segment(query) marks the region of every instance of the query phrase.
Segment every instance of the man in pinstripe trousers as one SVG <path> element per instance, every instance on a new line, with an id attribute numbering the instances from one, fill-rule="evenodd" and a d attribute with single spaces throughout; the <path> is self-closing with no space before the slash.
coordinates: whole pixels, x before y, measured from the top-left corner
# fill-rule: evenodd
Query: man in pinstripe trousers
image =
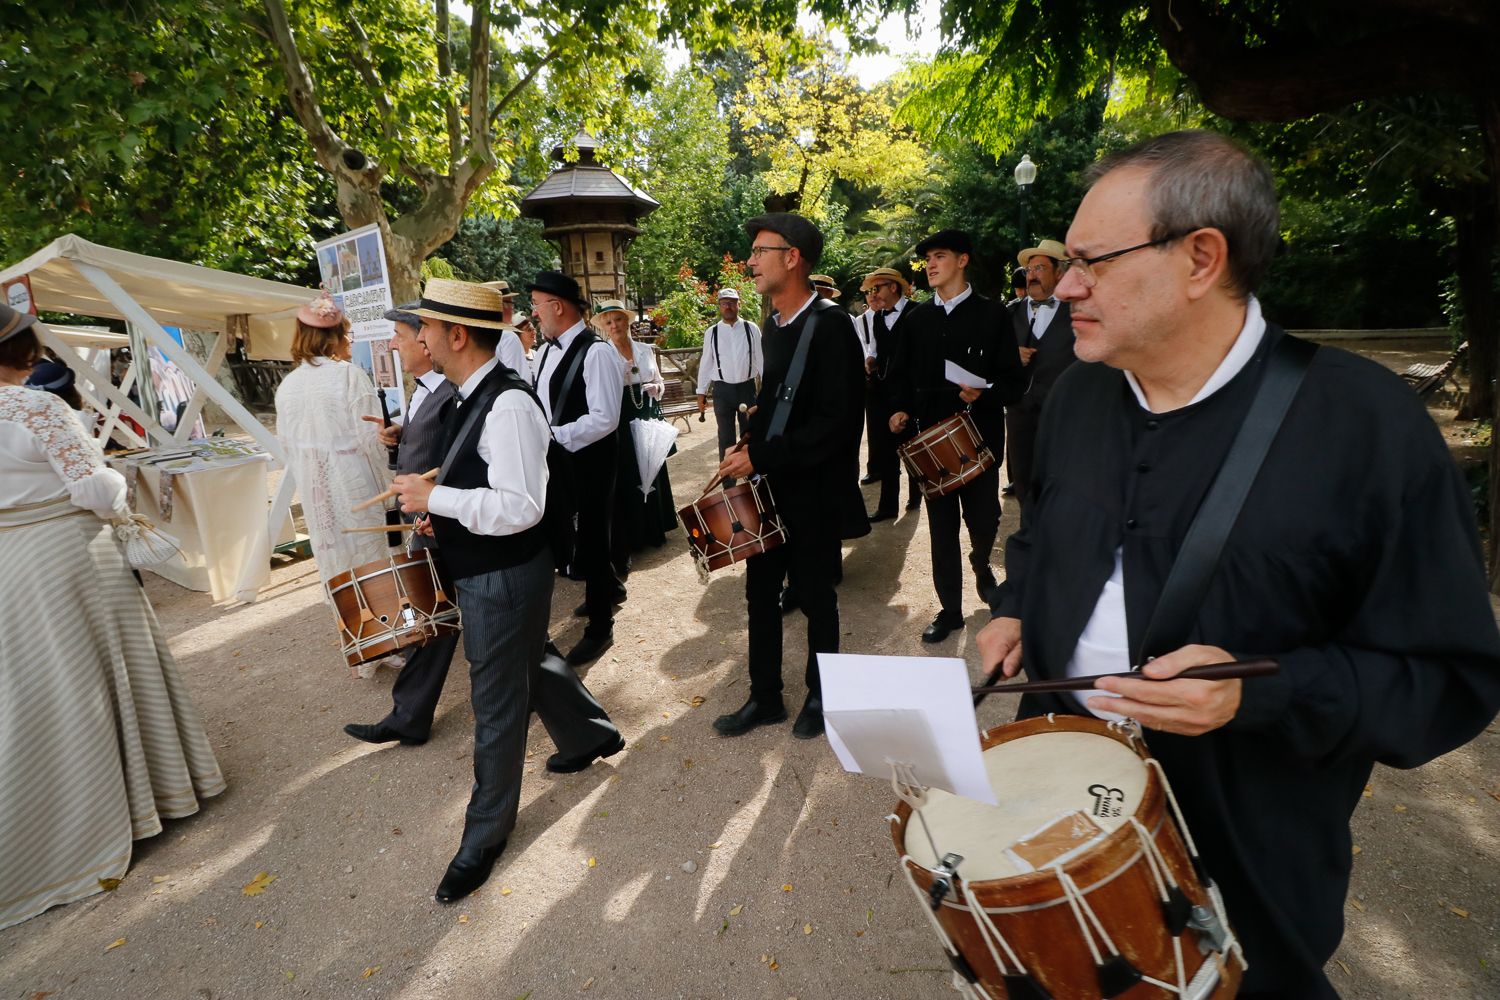
<path id="1" fill-rule="evenodd" d="M 471 697 L 475 718 L 474 781 L 460 846 L 435 892 L 438 902 L 450 903 L 471 893 L 486 880 L 516 821 L 529 710 L 537 711 L 559 751 L 546 760 L 548 771 L 571 773 L 622 750 L 626 744 L 606 713 L 559 656 L 546 654 L 554 565 L 542 524 L 547 488 L 546 451 L 552 436 L 542 407 L 529 385 L 495 357 L 502 305 L 496 292 L 470 283 L 436 279 L 428 283 L 416 315 L 422 318 L 421 337 L 437 370 L 458 387 L 459 404 L 445 422 L 447 444 L 436 484 L 410 474 L 397 477 L 395 484 L 404 513 L 427 513 L 440 561 L 454 583 L 463 617 L 463 645 L 471 668 Z"/>

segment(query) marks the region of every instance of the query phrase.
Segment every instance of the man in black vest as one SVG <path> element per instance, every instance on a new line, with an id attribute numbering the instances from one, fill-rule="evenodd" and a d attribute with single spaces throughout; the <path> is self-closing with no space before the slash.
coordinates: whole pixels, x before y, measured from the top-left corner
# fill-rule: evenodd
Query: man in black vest
<path id="1" fill-rule="evenodd" d="M 775 309 L 764 335 L 765 375 L 750 424 L 748 445 L 730 450 L 719 467 L 720 476 L 766 475 L 787 534 L 786 543 L 746 560 L 750 688 L 749 698 L 738 711 L 718 717 L 713 726 L 730 737 L 787 718 L 782 696 L 782 623 L 779 599 L 783 579 L 789 577 L 807 619 L 806 701 L 793 727 L 793 736 L 808 740 L 824 732 L 817 654 L 839 650 L 839 625 L 836 589 L 842 539 L 869 532 L 858 484 L 858 456 L 864 383 L 862 355 L 847 313 L 815 295 L 808 278 L 822 251 L 823 238 L 812 222 L 792 213 L 771 213 L 747 221 L 756 288 Z"/>
<path id="2" fill-rule="evenodd" d="M 546 341 L 536 355 L 534 385 L 546 413 L 555 442 L 548 452 L 547 463 L 551 477 L 552 505 L 546 513 L 560 565 L 569 559 L 585 580 L 585 634 L 567 655 L 568 663 L 575 666 L 593 661 L 612 643 L 613 607 L 625 599 L 625 589 L 610 562 L 610 533 L 619 438 L 617 431 L 624 377 L 614 348 L 587 326 L 584 316 L 588 306 L 575 279 L 555 271 L 542 271 L 526 289 L 532 296 L 532 316 Z"/>
<path id="3" fill-rule="evenodd" d="M 398 447 L 395 470 L 400 474 L 419 474 L 440 466 L 445 452 L 443 418 L 457 392 L 454 385 L 433 369 L 431 357 L 418 338 L 422 320 L 413 312 L 421 303 L 413 303 L 385 313 L 385 318 L 393 322 L 394 330 L 390 343 L 400 356 L 402 369 L 414 376 L 415 386 L 404 416 L 381 429 L 380 440 L 388 447 Z M 420 646 L 406 650 L 406 664 L 397 675 L 392 689 L 393 709 L 384 719 L 374 724 L 347 723 L 343 731 L 358 739 L 375 744 L 400 740 L 403 745 L 418 745 L 427 741 L 437 705 L 459 637 L 459 631 L 445 631 Z M 431 539 L 418 535 L 412 540 L 415 548 L 431 547 Z"/>
<path id="4" fill-rule="evenodd" d="M 1027 276 L 1027 296 L 1008 307 L 1019 352 L 1028 376 L 1027 388 L 1022 398 L 1006 410 L 1007 466 L 1012 492 L 1024 508 L 1030 498 L 1034 449 L 1041 411 L 1047 395 L 1058 376 L 1076 360 L 1073 351 L 1074 340 L 1068 303 L 1053 298 L 1053 291 L 1062 274 L 1060 262 L 1067 257 L 1065 246 L 1053 240 L 1041 240 L 1037 247 L 1021 251 L 1018 256 Z"/>
<path id="5" fill-rule="evenodd" d="M 897 346 L 905 328 L 904 322 L 914 305 L 908 298 L 911 283 L 895 268 L 881 267 L 868 274 L 861 285 L 870 306 L 868 317 L 874 332 L 874 355 L 870 364 L 871 392 L 870 410 L 874 415 L 869 424 L 868 453 L 874 476 L 881 484 L 876 510 L 870 517 L 871 523 L 896 518 L 901 464 L 897 450 L 900 443 L 909 437 L 909 433 L 893 434 L 889 427 L 892 404 L 890 389 L 892 369 L 897 352 Z M 909 476 L 907 510 L 916 510 L 920 504 L 920 494 L 917 482 Z"/>
<path id="6" fill-rule="evenodd" d="M 948 495 L 927 498 L 933 580 L 941 610 L 922 634 L 923 642 L 938 643 L 963 625 L 959 531 L 961 511 L 970 541 L 970 560 L 980 597 L 986 600 L 996 582 L 990 563 L 1000 518 L 999 465 L 1004 443 L 1004 406 L 1020 397 L 1026 380 L 1004 306 L 977 293 L 966 279 L 973 250 L 968 233 L 947 229 L 921 240 L 915 251 L 923 258 L 934 298 L 913 310 L 901 339 L 892 381 L 892 432 L 899 433 L 911 426 L 917 433 L 967 409 L 984 444 L 995 454 L 996 465 Z M 975 384 L 960 384 L 947 376 L 947 364 L 957 365 Z"/>
<path id="7" fill-rule="evenodd" d="M 444 904 L 463 898 L 486 880 L 516 821 L 529 711 L 538 713 L 559 751 L 546 760 L 548 770 L 567 774 L 623 750 L 624 741 L 604 710 L 557 655 L 544 655 L 555 570 L 543 521 L 549 487 L 545 456 L 552 437 L 542 406 L 529 385 L 493 355 L 499 340 L 501 307 L 495 291 L 461 281 L 430 282 L 417 313 L 423 318 L 422 337 L 437 369 L 458 386 L 459 405 L 446 417 L 444 458 L 435 484 L 416 475 L 397 476 L 395 484 L 404 513 L 426 513 L 444 568 L 455 585 L 463 619 L 464 650 L 471 666 L 471 694 L 475 719 L 474 782 L 460 847 L 435 892 Z"/>

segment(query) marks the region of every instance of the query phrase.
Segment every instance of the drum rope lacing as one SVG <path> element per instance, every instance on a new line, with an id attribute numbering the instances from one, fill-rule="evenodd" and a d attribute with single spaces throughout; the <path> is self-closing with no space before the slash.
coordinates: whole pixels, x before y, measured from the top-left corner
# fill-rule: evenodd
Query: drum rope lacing
<path id="1" fill-rule="evenodd" d="M 951 961 L 963 958 L 928 903 L 927 896 L 917 884 L 913 874 L 913 868 L 917 863 L 908 855 L 903 855 L 900 863 L 907 882 L 919 902 L 919 908 L 926 916 L 940 940 Z M 970 982 L 955 969 L 952 984 L 954 989 L 972 1000 L 993 1000 L 990 994 L 977 982 Z M 965 883 L 963 890 L 967 897 L 968 889 Z M 1003 966 L 996 957 L 997 964 Z M 1006 945 L 1007 953 L 1011 949 Z"/>

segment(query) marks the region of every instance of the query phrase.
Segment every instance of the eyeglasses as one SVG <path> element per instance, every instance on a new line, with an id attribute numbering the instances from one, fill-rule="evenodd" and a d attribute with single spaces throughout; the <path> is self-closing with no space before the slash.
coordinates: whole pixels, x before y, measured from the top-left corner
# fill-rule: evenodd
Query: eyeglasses
<path id="1" fill-rule="evenodd" d="M 1039 274 L 1055 266 L 1050 258 L 1046 264 L 1032 264 L 1025 267 L 1025 271 L 1030 274 Z"/>
<path id="2" fill-rule="evenodd" d="M 1175 241 L 1185 234 L 1179 234 L 1138 244 L 1133 246 L 1092 257 L 1071 257 L 1060 260 L 1058 264 L 1064 271 L 1076 268 L 1078 276 L 1085 287 L 1091 289 L 1097 284 L 1097 276 L 1093 269 L 1095 265 L 1123 256 L 1141 249 L 1159 246 Z"/>
<path id="3" fill-rule="evenodd" d="M 789 246 L 752 246 L 748 257 L 752 260 L 767 252 L 780 251 L 789 251 L 795 248 Z"/>

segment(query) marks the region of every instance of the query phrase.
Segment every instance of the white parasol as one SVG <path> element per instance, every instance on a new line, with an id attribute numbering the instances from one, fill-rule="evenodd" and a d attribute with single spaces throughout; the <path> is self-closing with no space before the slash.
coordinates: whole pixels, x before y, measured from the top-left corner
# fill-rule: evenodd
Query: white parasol
<path id="1" fill-rule="evenodd" d="M 653 420 L 635 419 L 630 423 L 640 478 L 640 487 L 644 499 L 654 487 L 654 481 L 679 434 L 675 426 L 663 420 Z"/>

